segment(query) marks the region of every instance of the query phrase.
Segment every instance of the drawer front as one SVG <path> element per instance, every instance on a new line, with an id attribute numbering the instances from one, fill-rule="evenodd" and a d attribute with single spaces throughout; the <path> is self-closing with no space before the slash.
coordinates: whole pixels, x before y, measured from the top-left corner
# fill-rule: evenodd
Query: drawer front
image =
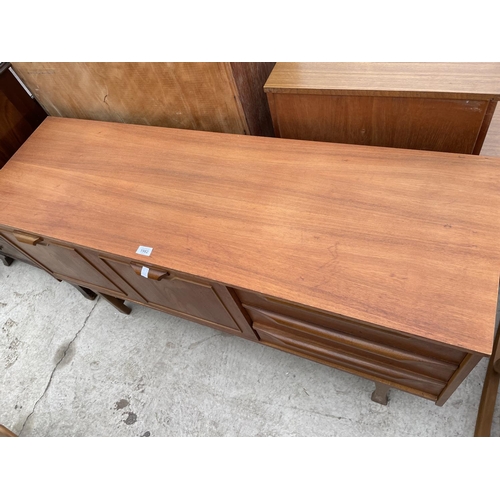
<path id="1" fill-rule="evenodd" d="M 464 352 L 444 346 L 430 344 L 407 336 L 330 315 L 300 306 L 251 293 L 238 291 L 237 294 L 251 319 L 253 327 L 264 344 L 375 380 L 386 383 L 430 399 L 436 400 L 460 366 L 466 355 Z"/>
<path id="2" fill-rule="evenodd" d="M 12 245 L 19 248 L 29 256 L 42 267 L 59 279 L 72 282 L 91 289 L 98 287 L 107 293 L 122 296 L 123 292 L 118 286 L 105 276 L 74 248 L 50 241 L 42 238 L 35 235 L 17 232 L 12 232 L 2 231 L 0 235 L 6 239 Z"/>
<path id="3" fill-rule="evenodd" d="M 200 320 L 215 327 L 222 327 L 235 333 L 241 333 L 240 329 L 220 298 L 214 285 L 194 277 L 167 270 L 149 268 L 149 272 L 144 271 L 142 264 L 131 262 L 124 262 L 113 258 L 100 256 L 101 260 L 110 268 L 141 298 L 144 303 L 174 314 L 179 313 L 187 319 Z"/>
<path id="4" fill-rule="evenodd" d="M 258 309 L 267 312 L 276 313 L 329 329 L 342 332 L 380 344 L 419 354 L 458 365 L 463 361 L 465 355 L 463 351 L 447 346 L 418 339 L 414 337 L 374 326 L 339 316 L 327 313 L 297 304 L 251 292 L 238 290 L 236 292 L 243 306 L 248 310 L 251 305 L 253 310 Z"/>

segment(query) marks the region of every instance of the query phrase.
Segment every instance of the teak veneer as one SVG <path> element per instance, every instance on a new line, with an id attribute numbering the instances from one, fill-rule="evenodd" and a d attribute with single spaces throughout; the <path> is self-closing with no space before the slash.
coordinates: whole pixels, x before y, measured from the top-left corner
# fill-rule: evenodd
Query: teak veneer
<path id="1" fill-rule="evenodd" d="M 443 404 L 481 357 L 492 353 L 500 267 L 500 159 L 475 156 L 279 139 L 48 117 L 0 172 L 0 238 L 56 277 L 113 299 L 115 305 L 136 302 L 371 379 L 379 385 L 373 399 L 383 400 L 386 386 L 395 387 Z M 149 258 L 135 253 L 140 245 L 154 248 Z"/>
<path id="2" fill-rule="evenodd" d="M 263 86 L 275 63 L 271 62 L 12 62 L 13 66 L 21 78 L 50 116 L 96 120 L 219 132 L 270 136 L 274 135 L 266 97 L 263 91 Z"/>
<path id="3" fill-rule="evenodd" d="M 37 101 L 30 96 L 16 78 L 15 74 L 12 70 L 10 63 L 4 62 L 0 64 L 0 169 L 4 165 L 29 136 L 44 119 L 47 115 Z"/>
<path id="4" fill-rule="evenodd" d="M 500 63 L 277 63 L 264 86 L 267 94 L 276 136 L 286 138 L 473 154 L 479 154 L 500 96 Z"/>

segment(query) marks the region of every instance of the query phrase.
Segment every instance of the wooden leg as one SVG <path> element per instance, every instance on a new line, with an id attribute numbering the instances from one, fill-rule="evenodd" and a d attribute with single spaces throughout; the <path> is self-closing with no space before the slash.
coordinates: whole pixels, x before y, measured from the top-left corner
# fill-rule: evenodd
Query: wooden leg
<path id="1" fill-rule="evenodd" d="M 14 259 L 10 257 L 5 256 L 1 254 L 0 255 L 0 259 L 5 266 L 10 266 L 14 261 Z"/>
<path id="2" fill-rule="evenodd" d="M 101 293 L 98 294 L 101 296 L 113 306 L 118 310 L 123 313 L 128 315 L 131 311 L 131 308 L 130 308 L 124 304 L 124 300 L 120 299 Z"/>
<path id="3" fill-rule="evenodd" d="M 388 394 L 390 387 L 388 385 L 377 382 L 375 382 L 375 389 L 373 393 L 372 392 L 371 400 L 378 403 L 383 405 L 387 405 L 388 399 Z"/>
<path id="4" fill-rule="evenodd" d="M 73 286 L 87 299 L 92 301 L 96 299 L 97 295 L 96 293 L 89 289 L 76 285 L 71 285 Z"/>
<path id="5" fill-rule="evenodd" d="M 0 437 L 16 437 L 18 436 L 4 426 L 0 424 Z"/>
<path id="6" fill-rule="evenodd" d="M 498 391 L 500 379 L 500 374 L 495 369 L 495 359 L 498 359 L 498 355 L 500 350 L 499 342 L 500 334 L 500 326 L 497 331 L 494 343 L 492 356 L 490 357 L 486 373 L 477 416 L 474 437 L 489 437 L 491 434 L 491 428 Z"/>

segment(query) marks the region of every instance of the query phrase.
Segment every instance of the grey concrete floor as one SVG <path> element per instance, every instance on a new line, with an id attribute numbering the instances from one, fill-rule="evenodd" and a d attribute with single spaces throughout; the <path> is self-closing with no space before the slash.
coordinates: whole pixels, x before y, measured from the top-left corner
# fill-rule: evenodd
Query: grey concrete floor
<path id="1" fill-rule="evenodd" d="M 432 402 L 392 389 L 389 404 L 384 407 L 369 400 L 374 383 L 355 376 L 150 309 L 133 304 L 130 316 L 122 315 L 102 299 L 88 301 L 67 283 L 60 283 L 44 272 L 21 262 L 16 262 L 9 267 L 0 266 L 0 423 L 22 436 L 388 436 L 472 436 L 487 362 L 483 359 L 443 407 L 437 407 Z M 500 436 L 500 413 L 497 407 L 491 435 Z"/>

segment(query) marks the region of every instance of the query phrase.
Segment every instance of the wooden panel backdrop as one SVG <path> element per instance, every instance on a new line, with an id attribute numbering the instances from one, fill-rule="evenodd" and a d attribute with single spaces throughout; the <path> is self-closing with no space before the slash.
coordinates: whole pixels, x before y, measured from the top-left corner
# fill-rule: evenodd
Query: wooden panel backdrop
<path id="1" fill-rule="evenodd" d="M 263 90 L 263 86 L 275 63 L 226 63 L 222 62 L 182 63 L 76 63 L 18 62 L 12 64 L 18 74 L 50 116 L 67 117 L 219 132 L 259 135 L 272 135 L 273 131 L 268 107 Z"/>

